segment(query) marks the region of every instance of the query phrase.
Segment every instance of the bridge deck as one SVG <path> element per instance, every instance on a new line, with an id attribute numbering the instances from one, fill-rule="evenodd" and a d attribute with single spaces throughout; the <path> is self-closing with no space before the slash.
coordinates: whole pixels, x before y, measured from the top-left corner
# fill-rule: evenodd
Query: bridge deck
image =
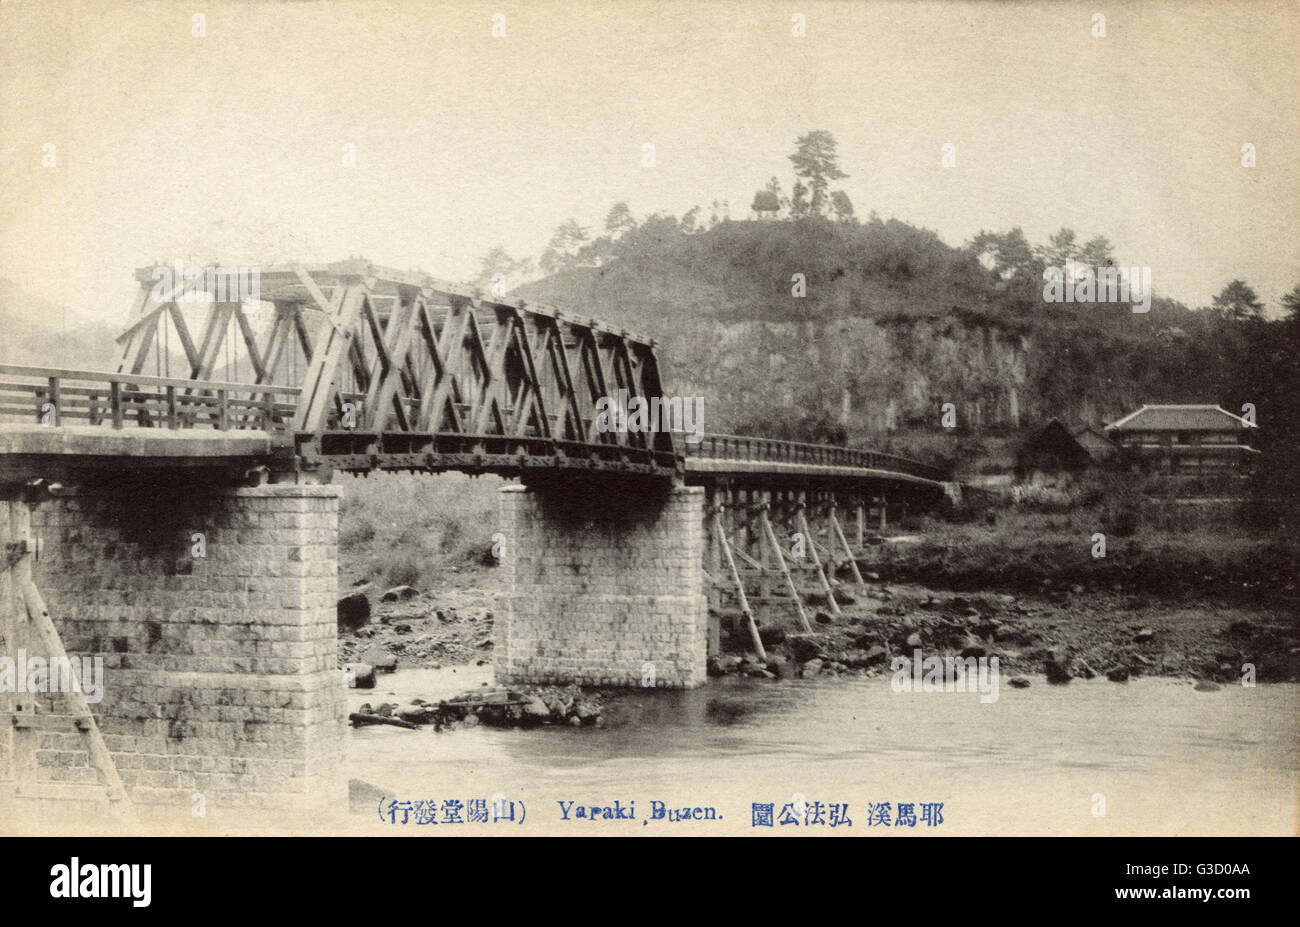
<path id="1" fill-rule="evenodd" d="M 204 430 L 128 429 L 117 430 L 94 426 L 45 427 L 39 424 L 0 424 L 0 456 L 36 456 L 67 455 L 106 458 L 198 458 L 211 457 L 256 458 L 268 456 L 277 445 L 286 446 L 285 436 L 259 430 L 223 431 Z"/>
<path id="2" fill-rule="evenodd" d="M 0 424 L 0 482 L 15 483 L 37 478 L 68 483 L 87 476 L 120 474 L 126 471 L 192 470 L 203 469 L 242 472 L 274 457 L 284 437 L 266 431 L 248 430 L 223 432 L 214 430 L 116 429 L 85 425 L 52 427 L 30 424 Z"/>
<path id="3" fill-rule="evenodd" d="M 942 488 L 942 481 L 930 479 L 890 470 L 859 467 L 777 462 L 760 460 L 752 461 L 688 457 L 686 464 L 686 483 L 691 484 L 707 483 L 722 477 L 758 482 L 757 477 L 767 478 L 774 483 L 788 483 L 795 480 L 840 483 L 865 482 L 902 484 L 938 490 Z"/>
<path id="4" fill-rule="evenodd" d="M 113 428 L 86 425 L 56 426 L 0 423 L 0 481 L 15 482 L 38 476 L 52 480 L 72 480 L 89 473 L 210 469 L 239 473 L 260 465 L 282 465 L 296 456 L 293 436 L 286 433 L 252 429 L 223 431 L 209 429 Z M 725 479 L 749 483 L 886 484 L 932 490 L 941 489 L 940 474 L 916 475 L 885 467 L 850 465 L 855 454 L 868 463 L 870 451 L 848 451 L 849 456 L 829 455 L 843 463 L 819 463 L 816 458 L 783 460 L 704 456 L 698 450 L 685 459 L 685 482 L 698 485 Z M 412 457 L 402 469 L 490 471 L 515 476 L 534 467 L 553 466 L 542 461 L 509 455 L 444 454 Z M 699 447 L 715 453 L 737 443 L 736 436 L 708 435 Z M 790 442 L 761 441 L 769 454 L 791 454 Z M 578 470 L 590 469 L 590 462 L 575 457 L 571 464 Z M 378 469 L 397 469 L 394 461 L 384 460 Z"/>
<path id="5" fill-rule="evenodd" d="M 869 449 L 832 446 L 739 435 L 707 434 L 697 442 L 686 441 L 687 469 L 700 473 L 746 475 L 765 473 L 790 476 L 798 475 L 831 478 L 856 475 L 864 479 L 886 478 L 926 485 L 938 486 L 949 477 L 943 470 L 914 460 Z"/>

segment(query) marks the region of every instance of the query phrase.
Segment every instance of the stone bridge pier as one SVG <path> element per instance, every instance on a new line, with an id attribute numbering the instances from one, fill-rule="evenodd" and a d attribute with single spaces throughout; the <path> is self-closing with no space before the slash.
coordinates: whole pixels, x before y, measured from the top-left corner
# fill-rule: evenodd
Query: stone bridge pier
<path id="1" fill-rule="evenodd" d="M 54 494 L 30 507 L 30 573 L 69 656 L 103 658 L 102 699 L 89 705 L 133 805 L 188 816 L 200 805 L 208 816 L 224 809 L 258 807 L 299 810 L 319 804 L 341 807 L 347 796 L 342 771 L 346 719 L 343 682 L 337 663 L 336 631 L 338 486 L 273 484 L 239 489 L 178 478 L 175 482 L 88 484 Z M 21 796 L 73 798 L 78 788 L 103 795 L 103 782 L 66 695 L 7 692 L 16 723 L 0 736 L 0 760 L 8 759 Z M 7 654 L 47 655 L 16 589 L 9 583 L 0 607 Z"/>
<path id="2" fill-rule="evenodd" d="M 616 482 L 592 484 L 570 480 L 503 486 L 500 497 L 500 530 L 504 536 L 505 608 L 496 625 L 495 669 L 498 682 L 674 687 L 694 687 L 706 682 L 708 619 L 703 562 L 705 535 L 705 489 L 657 482 L 648 487 Z"/>

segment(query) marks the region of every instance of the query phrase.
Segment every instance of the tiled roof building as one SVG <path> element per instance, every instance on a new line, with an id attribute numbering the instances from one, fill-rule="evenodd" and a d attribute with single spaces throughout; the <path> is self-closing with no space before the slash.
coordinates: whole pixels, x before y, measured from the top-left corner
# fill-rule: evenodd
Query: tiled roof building
<path id="1" fill-rule="evenodd" d="M 1244 419 L 1216 405 L 1194 404 L 1146 405 L 1106 427 L 1107 436 L 1129 454 L 1146 462 L 1159 472 L 1188 475 L 1247 471 L 1257 451 L 1248 445 L 1253 427 Z"/>

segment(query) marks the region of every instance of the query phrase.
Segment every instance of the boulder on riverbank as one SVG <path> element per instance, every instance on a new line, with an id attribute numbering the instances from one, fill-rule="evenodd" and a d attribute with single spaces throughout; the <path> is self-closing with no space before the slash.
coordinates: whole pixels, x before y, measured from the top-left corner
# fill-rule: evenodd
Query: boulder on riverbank
<path id="1" fill-rule="evenodd" d="M 396 671 L 398 666 L 398 657 L 380 647 L 375 646 L 366 651 L 361 657 L 362 662 L 371 666 L 378 672 L 387 673 L 392 673 Z"/>
<path id="2" fill-rule="evenodd" d="M 1069 683 L 1073 677 L 1068 665 L 1067 657 L 1064 648 L 1057 647 L 1048 649 L 1044 663 L 1044 670 L 1048 683 L 1060 685 Z"/>
<path id="3" fill-rule="evenodd" d="M 367 663 L 357 663 L 352 666 L 352 680 L 353 687 L 363 689 L 373 689 L 376 684 L 376 675 L 375 668 L 371 665 Z"/>
<path id="4" fill-rule="evenodd" d="M 391 602 L 406 601 L 419 596 L 419 591 L 408 585 L 398 585 L 387 590 L 381 595 L 381 600 L 385 602 Z"/>
<path id="5" fill-rule="evenodd" d="M 575 726 L 602 726 L 604 701 L 598 693 L 586 693 L 577 685 L 565 687 L 533 687 L 511 688 L 499 686 L 486 686 L 471 690 L 435 704 L 416 698 L 407 706 L 381 705 L 375 709 L 367 705 L 349 717 L 353 725 L 386 724 L 410 728 L 431 725 L 437 730 L 458 725 L 469 726 L 480 724 L 498 727 L 514 727 L 547 724 L 565 724 Z"/>
<path id="6" fill-rule="evenodd" d="M 368 623 L 371 613 L 370 602 L 365 592 L 354 592 L 337 600 L 337 628 L 340 633 L 354 632 Z"/>

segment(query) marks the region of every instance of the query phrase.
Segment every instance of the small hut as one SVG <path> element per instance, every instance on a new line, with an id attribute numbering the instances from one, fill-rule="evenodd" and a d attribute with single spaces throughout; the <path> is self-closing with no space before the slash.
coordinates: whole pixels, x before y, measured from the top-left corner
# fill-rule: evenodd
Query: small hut
<path id="1" fill-rule="evenodd" d="M 1102 434 L 1084 425 L 1068 428 L 1057 419 L 1053 418 L 1030 434 L 1017 451 L 1015 461 L 1015 473 L 1018 482 L 1040 485 L 1051 485 L 1072 481 L 1091 468 L 1103 465 L 1116 451 L 1114 444 Z"/>

